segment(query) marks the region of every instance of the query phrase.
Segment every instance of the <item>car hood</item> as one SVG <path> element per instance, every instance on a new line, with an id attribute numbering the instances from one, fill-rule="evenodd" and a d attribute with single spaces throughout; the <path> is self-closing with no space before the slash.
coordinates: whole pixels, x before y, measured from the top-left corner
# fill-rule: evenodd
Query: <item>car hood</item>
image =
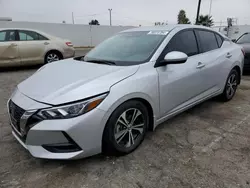
<path id="1" fill-rule="evenodd" d="M 72 59 L 67 59 L 69 60 L 64 60 L 45 65 L 30 77 L 18 85 L 18 89 L 25 95 L 30 98 L 37 101 L 49 104 L 54 105 L 62 104 L 79 100 L 94 96 L 109 91 L 111 86 L 124 79 L 134 74 L 138 69 L 140 65 L 132 66 L 113 66 L 102 64 L 89 63 Z"/>

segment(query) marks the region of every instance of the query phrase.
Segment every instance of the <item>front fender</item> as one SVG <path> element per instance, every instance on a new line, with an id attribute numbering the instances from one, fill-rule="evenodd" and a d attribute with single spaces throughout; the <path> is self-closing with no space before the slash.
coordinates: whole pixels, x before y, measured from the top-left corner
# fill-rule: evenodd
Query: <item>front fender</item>
<path id="1" fill-rule="evenodd" d="M 142 99 L 147 101 L 151 106 L 153 111 L 154 121 L 154 125 L 156 125 L 156 119 L 158 118 L 159 114 L 159 102 L 158 81 L 158 77 L 157 72 L 153 69 L 149 69 L 149 71 L 146 70 L 142 68 L 140 68 L 134 75 L 114 85 L 110 88 L 110 92 L 106 99 L 97 107 L 98 109 L 106 111 L 103 121 L 104 122 L 106 123 L 109 118 L 116 108 L 126 101 L 134 99 Z"/>

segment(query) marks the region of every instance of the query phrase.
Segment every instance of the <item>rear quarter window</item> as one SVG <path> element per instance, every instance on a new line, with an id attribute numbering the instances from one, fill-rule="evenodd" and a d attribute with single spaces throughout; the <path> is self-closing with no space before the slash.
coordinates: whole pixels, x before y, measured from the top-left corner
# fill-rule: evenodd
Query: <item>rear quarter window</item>
<path id="1" fill-rule="evenodd" d="M 216 34 L 215 34 L 217 41 L 219 47 L 221 47 L 223 43 L 223 39 L 220 35 Z"/>

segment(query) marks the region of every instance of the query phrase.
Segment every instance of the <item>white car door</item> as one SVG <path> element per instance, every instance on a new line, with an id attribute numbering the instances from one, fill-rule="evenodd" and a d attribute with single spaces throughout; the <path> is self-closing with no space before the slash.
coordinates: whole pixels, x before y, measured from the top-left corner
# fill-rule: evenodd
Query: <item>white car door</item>
<path id="1" fill-rule="evenodd" d="M 20 65 L 20 58 L 19 51 L 16 39 L 16 31 L 14 30 L 2 30 L 4 31 L 0 31 L 0 66 L 6 66 L 6 67 L 14 65 Z"/>
<path id="2" fill-rule="evenodd" d="M 189 29 L 187 30 L 181 31 L 174 36 L 167 45 L 163 52 L 159 57 L 158 61 L 162 60 L 166 54 L 172 51 L 178 51 L 186 53 L 189 56 L 186 62 L 182 64 L 169 64 L 165 66 L 157 67 L 157 70 L 159 78 L 160 106 L 160 111 L 161 117 L 171 114 L 177 111 L 182 109 L 200 99 L 200 96 L 206 91 L 208 86 L 204 84 L 204 75 L 205 73 L 203 64 L 201 64 L 201 54 L 199 54 L 199 50 L 197 41 L 193 29 Z"/>
<path id="3" fill-rule="evenodd" d="M 222 89 L 221 82 L 221 81 L 226 79 L 224 78 L 225 72 L 225 68 L 230 60 L 231 56 L 230 51 L 227 51 L 227 49 L 221 48 L 223 41 L 222 37 L 215 33 L 215 32 L 208 30 L 199 29 L 195 29 L 196 36 L 198 37 L 198 41 L 201 49 L 200 60 L 201 63 L 204 67 L 204 71 L 203 77 L 205 78 L 203 84 L 207 86 L 208 89 L 204 96 L 213 94 L 218 92 Z"/>
<path id="4" fill-rule="evenodd" d="M 19 51 L 21 58 L 21 63 L 25 65 L 32 64 L 36 64 L 43 63 L 44 61 L 44 57 L 46 45 L 47 43 L 39 38 L 40 34 L 37 33 L 33 31 L 24 30 L 20 30 L 18 31 L 19 35 L 19 42 L 18 40 Z"/>

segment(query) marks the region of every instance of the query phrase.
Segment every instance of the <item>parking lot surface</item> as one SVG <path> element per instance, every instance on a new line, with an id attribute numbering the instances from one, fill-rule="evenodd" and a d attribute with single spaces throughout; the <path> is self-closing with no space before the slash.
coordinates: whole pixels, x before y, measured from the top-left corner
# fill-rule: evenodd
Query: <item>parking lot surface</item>
<path id="1" fill-rule="evenodd" d="M 137 188 L 156 188 L 165 187 L 172 188 L 176 187 L 195 188 L 202 187 L 206 188 L 211 187 L 219 187 L 232 188 L 236 187 L 245 188 L 250 187 L 250 80 L 248 76 L 244 77 L 236 95 L 233 100 L 227 103 L 223 103 L 216 100 L 210 100 L 199 105 L 158 126 L 155 132 L 149 132 L 141 146 L 131 154 L 120 157 L 108 157 L 101 155 L 95 156 L 85 159 L 70 161 L 65 161 L 45 160 L 33 158 L 12 136 L 7 113 L 6 103 L 11 93 L 17 84 L 35 72 L 36 68 L 25 68 L 12 71 L 11 70 L 0 72 L 0 187 L 28 187 L 33 188 L 52 187 L 56 188 L 63 187 L 67 188 L 72 187 L 76 188 L 79 187 L 87 188 L 98 187 L 108 188 L 112 187 Z"/>

